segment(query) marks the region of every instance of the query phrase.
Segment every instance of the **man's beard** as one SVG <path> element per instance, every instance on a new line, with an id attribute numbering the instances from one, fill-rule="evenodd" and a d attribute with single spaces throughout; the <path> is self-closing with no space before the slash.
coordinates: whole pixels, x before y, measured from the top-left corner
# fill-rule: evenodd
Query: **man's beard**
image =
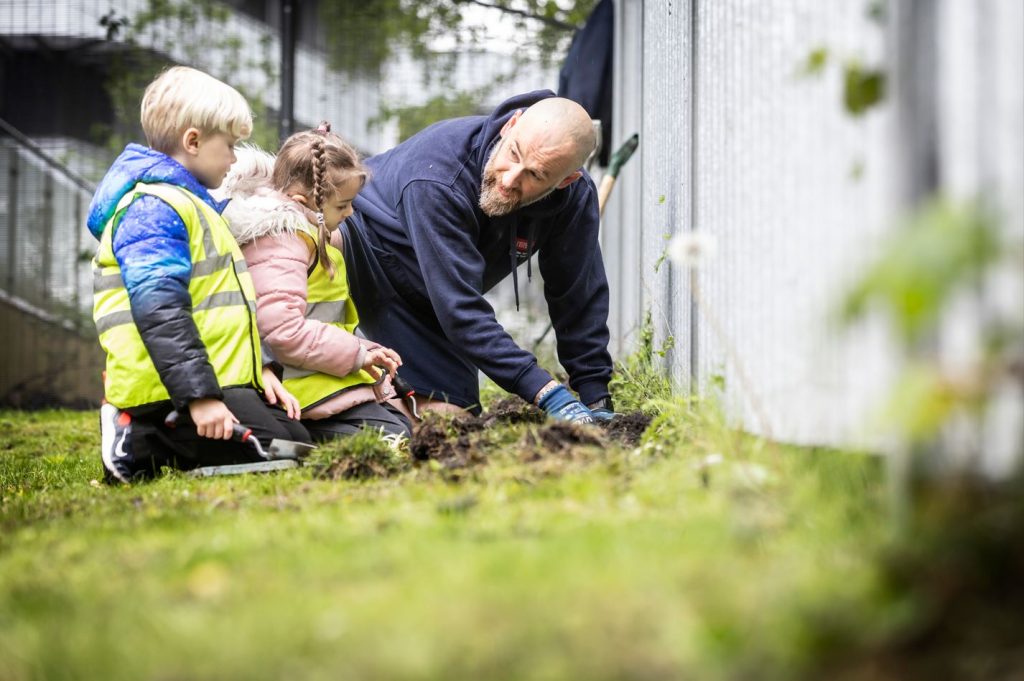
<path id="1" fill-rule="evenodd" d="M 510 214 L 516 210 L 534 203 L 548 196 L 556 188 L 552 187 L 538 196 L 527 201 L 523 201 L 521 191 L 516 189 L 510 189 L 508 195 L 503 194 L 499 188 L 500 174 L 494 168 L 494 160 L 504 144 L 504 139 L 493 149 L 484 168 L 482 176 L 479 205 L 484 214 L 494 218 Z"/>
<path id="2" fill-rule="evenodd" d="M 485 169 L 482 181 L 479 205 L 482 211 L 490 217 L 496 217 L 508 215 L 520 207 L 520 198 L 518 190 L 511 190 L 507 196 L 498 189 L 498 173 Z"/>

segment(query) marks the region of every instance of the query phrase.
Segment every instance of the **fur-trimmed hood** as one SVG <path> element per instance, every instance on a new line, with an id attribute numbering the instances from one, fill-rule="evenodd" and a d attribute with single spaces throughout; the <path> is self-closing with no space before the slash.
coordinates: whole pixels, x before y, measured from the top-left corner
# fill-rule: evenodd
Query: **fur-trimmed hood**
<path id="1" fill-rule="evenodd" d="M 266 236 L 276 236 L 287 233 L 303 232 L 311 225 L 315 225 L 315 218 L 309 210 L 280 192 L 273 189 L 272 175 L 275 156 L 254 146 L 244 145 L 235 150 L 237 159 L 232 166 L 221 187 L 213 193 L 218 199 L 231 199 L 222 214 L 239 244 L 246 244 Z"/>

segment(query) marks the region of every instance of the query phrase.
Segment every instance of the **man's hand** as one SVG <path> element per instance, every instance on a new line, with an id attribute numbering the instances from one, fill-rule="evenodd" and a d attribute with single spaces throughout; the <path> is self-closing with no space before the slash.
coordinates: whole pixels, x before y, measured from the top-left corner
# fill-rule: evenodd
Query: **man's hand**
<path id="1" fill-rule="evenodd" d="M 239 421 L 221 400 L 213 398 L 200 398 L 189 403 L 189 413 L 199 435 L 206 438 L 230 440 L 232 436 L 232 426 Z"/>
<path id="2" fill-rule="evenodd" d="M 594 423 L 594 417 L 590 410 L 571 394 L 564 385 L 556 384 L 555 388 L 542 389 L 538 406 L 546 412 L 551 418 L 576 423 Z"/>
<path id="3" fill-rule="evenodd" d="M 380 346 L 367 351 L 365 356 L 364 363 L 362 368 L 376 378 L 379 378 L 378 372 L 374 367 L 380 367 L 385 369 L 390 377 L 394 379 L 395 373 L 400 366 L 402 366 L 402 361 L 398 353 L 389 348 Z"/>
<path id="4" fill-rule="evenodd" d="M 298 421 L 301 417 L 301 411 L 299 402 L 283 385 L 274 372 L 268 366 L 264 366 L 262 373 L 262 380 L 265 390 L 264 397 L 267 403 L 272 405 L 277 404 L 284 408 L 290 418 Z"/>

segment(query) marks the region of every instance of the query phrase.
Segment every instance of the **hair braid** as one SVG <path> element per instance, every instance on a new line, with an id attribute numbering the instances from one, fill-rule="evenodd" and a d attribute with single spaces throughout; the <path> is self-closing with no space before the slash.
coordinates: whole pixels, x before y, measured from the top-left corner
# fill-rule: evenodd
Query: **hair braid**
<path id="1" fill-rule="evenodd" d="M 313 183 L 312 190 L 314 207 L 317 214 L 318 235 L 317 246 L 318 257 L 320 262 L 326 269 L 329 277 L 333 279 L 335 272 L 334 264 L 330 259 L 326 250 L 330 237 L 330 231 L 327 227 L 324 218 L 324 202 L 327 192 L 327 174 L 326 170 L 324 140 L 322 135 L 315 134 L 311 142 Z"/>

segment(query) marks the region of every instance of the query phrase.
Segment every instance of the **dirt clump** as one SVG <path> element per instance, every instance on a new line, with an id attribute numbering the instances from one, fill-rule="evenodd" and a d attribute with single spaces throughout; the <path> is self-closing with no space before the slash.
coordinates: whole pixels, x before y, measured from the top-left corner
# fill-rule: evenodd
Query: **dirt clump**
<path id="1" fill-rule="evenodd" d="M 561 421 L 553 421 L 537 429 L 530 429 L 524 435 L 522 441 L 522 460 L 526 462 L 539 461 L 552 453 L 564 459 L 575 460 L 585 457 L 582 450 L 586 448 L 601 449 L 607 447 L 607 441 L 600 431 L 590 426 Z"/>
<path id="2" fill-rule="evenodd" d="M 497 401 L 488 408 L 480 420 L 486 428 L 498 424 L 543 423 L 546 417 L 543 411 L 526 402 L 517 396 L 512 396 Z"/>
<path id="3" fill-rule="evenodd" d="M 480 465 L 486 462 L 486 458 L 470 436 L 484 428 L 476 417 L 447 420 L 440 416 L 428 415 L 415 427 L 410 446 L 410 453 L 415 461 L 436 461 L 445 469 L 460 469 Z"/>
<path id="4" fill-rule="evenodd" d="M 599 422 L 605 433 L 609 438 L 630 447 L 636 446 L 653 418 L 639 411 L 620 414 L 610 422 Z"/>
<path id="5" fill-rule="evenodd" d="M 475 423 L 466 423 L 463 428 L 473 428 L 478 425 L 485 429 L 501 424 L 517 424 L 521 423 L 538 424 L 546 424 L 547 418 L 543 411 L 514 395 L 495 402 Z M 612 421 L 598 421 L 597 424 L 610 439 L 631 447 L 636 445 L 653 418 L 639 411 L 618 414 Z"/>

